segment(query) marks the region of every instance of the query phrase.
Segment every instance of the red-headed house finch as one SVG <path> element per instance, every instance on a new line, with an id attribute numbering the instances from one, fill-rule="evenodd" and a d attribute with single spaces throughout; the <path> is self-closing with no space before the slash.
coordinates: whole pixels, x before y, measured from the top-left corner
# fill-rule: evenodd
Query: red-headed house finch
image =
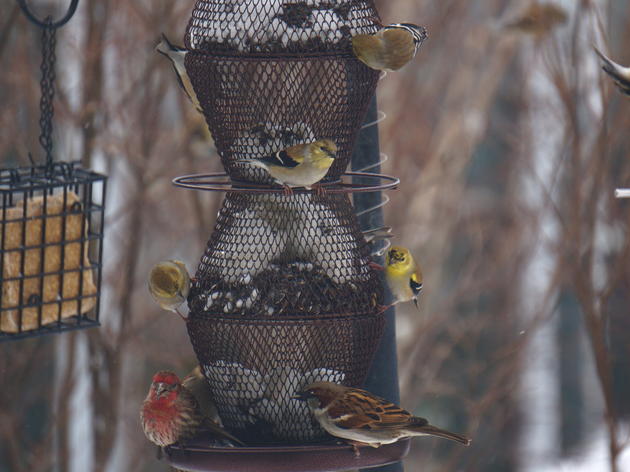
<path id="1" fill-rule="evenodd" d="M 153 376 L 152 384 L 140 410 L 141 423 L 146 437 L 160 448 L 184 441 L 193 437 L 202 432 L 209 432 L 221 439 L 226 439 L 241 446 L 245 444 L 224 430 L 203 414 L 195 396 L 185 387 L 181 383 L 177 375 L 169 371 L 160 371 Z"/>

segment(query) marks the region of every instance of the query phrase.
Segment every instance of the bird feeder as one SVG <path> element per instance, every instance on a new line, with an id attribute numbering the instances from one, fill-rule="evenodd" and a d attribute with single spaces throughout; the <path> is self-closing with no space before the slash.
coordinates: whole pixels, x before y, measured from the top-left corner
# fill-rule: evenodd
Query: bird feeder
<path id="1" fill-rule="evenodd" d="M 358 462 L 349 446 L 334 444 L 312 418 L 305 404 L 291 398 L 298 390 L 317 380 L 362 387 L 385 326 L 382 285 L 378 273 L 370 266 L 370 254 L 349 198 L 349 193 L 378 191 L 397 186 L 398 180 L 384 175 L 355 173 L 353 183 L 346 183 L 346 170 L 362 123 L 374 94 L 379 74 L 354 58 L 350 38 L 359 33 L 376 33 L 382 26 L 372 0 L 326 1 L 244 0 L 197 0 L 185 35 L 187 71 L 227 173 L 186 176 L 175 179 L 174 184 L 198 190 L 227 191 L 215 227 L 199 265 L 189 295 L 188 333 L 201 367 L 213 393 L 224 426 L 253 448 L 215 448 L 201 442 L 168 448 L 167 456 L 173 465 L 201 470 L 250 470 L 253 454 L 271 464 L 262 470 L 277 470 L 277 463 L 297 453 L 302 465 L 292 464 L 292 470 L 339 470 L 352 466 L 371 466 L 398 461 L 408 450 L 408 442 L 388 446 Z M 264 171 L 241 161 L 264 157 L 288 147 L 327 138 L 338 145 L 338 156 L 323 181 L 324 195 L 300 188 L 286 196 Z M 335 457 L 335 465 L 312 462 L 321 456 Z"/>
<path id="2" fill-rule="evenodd" d="M 30 20 L 43 30 L 43 41 L 41 119 L 40 142 L 46 154 L 46 164 L 0 170 L 0 194 L 2 201 L 0 213 L 0 342 L 44 334 L 91 327 L 99 325 L 99 304 L 106 177 L 97 173 L 82 169 L 78 164 L 54 162 L 52 154 L 52 132 L 54 85 L 54 50 L 56 29 L 69 20 L 78 4 L 74 0 L 64 18 L 54 24 L 49 17 L 44 23 L 34 17 L 22 1 L 18 2 Z"/>

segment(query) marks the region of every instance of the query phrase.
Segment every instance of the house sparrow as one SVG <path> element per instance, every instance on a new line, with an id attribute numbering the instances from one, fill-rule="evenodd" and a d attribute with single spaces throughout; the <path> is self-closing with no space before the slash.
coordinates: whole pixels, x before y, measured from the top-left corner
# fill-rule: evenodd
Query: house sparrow
<path id="1" fill-rule="evenodd" d="M 386 26 L 374 34 L 360 34 L 352 37 L 352 45 L 355 56 L 370 68 L 383 71 L 393 71 L 401 68 L 414 58 L 420 46 L 427 37 L 426 30 L 419 26 L 407 23 L 400 23 Z"/>
<path id="2" fill-rule="evenodd" d="M 292 194 L 291 187 L 304 187 L 308 189 L 325 177 L 336 157 L 337 147 L 335 143 L 328 139 L 323 139 L 310 143 L 294 145 L 265 158 L 244 160 L 237 161 L 265 169 L 277 182 L 283 185 L 287 194 Z"/>
<path id="3" fill-rule="evenodd" d="M 620 91 L 624 94 L 630 96 L 630 67 L 624 67 L 614 62 L 596 48 L 594 48 L 596 53 L 597 53 L 603 62 L 602 68 L 608 75 L 612 77 Z"/>
<path id="4" fill-rule="evenodd" d="M 168 260 L 156 264 L 151 270 L 149 275 L 148 284 L 150 293 L 161 308 L 178 313 L 185 320 L 186 318 L 179 311 L 179 306 L 186 301 L 190 289 L 191 281 L 189 274 L 184 263 L 177 260 Z"/>
<path id="5" fill-rule="evenodd" d="M 370 446 L 376 448 L 384 444 L 389 444 L 408 437 L 428 435 L 453 440 L 468 446 L 471 442 L 469 438 L 430 425 L 426 419 L 414 416 L 398 406 L 361 389 L 351 388 L 329 382 L 315 382 L 296 394 L 293 398 L 306 401 L 315 418 L 324 430 L 333 436 L 347 440 L 354 448 L 358 456 L 358 446 Z"/>
<path id="6" fill-rule="evenodd" d="M 385 264 L 385 278 L 394 298 L 394 304 L 413 300 L 417 308 L 418 306 L 418 298 L 423 286 L 423 278 L 421 270 L 414 260 L 409 250 L 400 246 L 392 246 L 387 253 Z"/>

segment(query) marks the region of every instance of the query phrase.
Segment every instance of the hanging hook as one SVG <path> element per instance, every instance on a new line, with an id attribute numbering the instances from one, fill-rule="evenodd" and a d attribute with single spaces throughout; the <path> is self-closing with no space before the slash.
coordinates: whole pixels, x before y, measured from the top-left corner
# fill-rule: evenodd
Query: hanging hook
<path id="1" fill-rule="evenodd" d="M 31 22 L 35 24 L 39 27 L 43 29 L 56 29 L 64 25 L 71 19 L 75 12 L 77 8 L 78 4 L 78 0 L 72 0 L 68 9 L 64 17 L 57 21 L 53 22 L 42 21 L 35 16 L 30 10 L 25 0 L 16 0 L 25 15 Z"/>

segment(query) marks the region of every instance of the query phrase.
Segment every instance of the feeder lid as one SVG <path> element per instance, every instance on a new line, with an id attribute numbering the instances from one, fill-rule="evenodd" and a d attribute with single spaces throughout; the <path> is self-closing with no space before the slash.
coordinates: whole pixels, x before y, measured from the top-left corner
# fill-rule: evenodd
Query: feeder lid
<path id="1" fill-rule="evenodd" d="M 392 444 L 382 446 L 378 448 L 359 447 L 360 454 L 357 458 L 351 445 L 331 441 L 312 445 L 259 447 L 219 447 L 209 446 L 207 441 L 189 441 L 184 449 L 179 446 L 172 446 L 167 449 L 166 460 L 174 467 L 192 471 L 217 472 L 328 472 L 369 468 L 395 463 L 403 459 L 409 453 L 410 439 L 404 439 Z"/>
<path id="2" fill-rule="evenodd" d="M 197 0 L 186 32 L 185 43 L 188 49 L 209 53 L 239 54 L 260 53 L 295 53 L 348 52 L 350 48 L 350 38 L 357 34 L 372 34 L 380 29 L 380 20 L 372 0 L 345 0 L 339 1 L 315 0 Z"/>

